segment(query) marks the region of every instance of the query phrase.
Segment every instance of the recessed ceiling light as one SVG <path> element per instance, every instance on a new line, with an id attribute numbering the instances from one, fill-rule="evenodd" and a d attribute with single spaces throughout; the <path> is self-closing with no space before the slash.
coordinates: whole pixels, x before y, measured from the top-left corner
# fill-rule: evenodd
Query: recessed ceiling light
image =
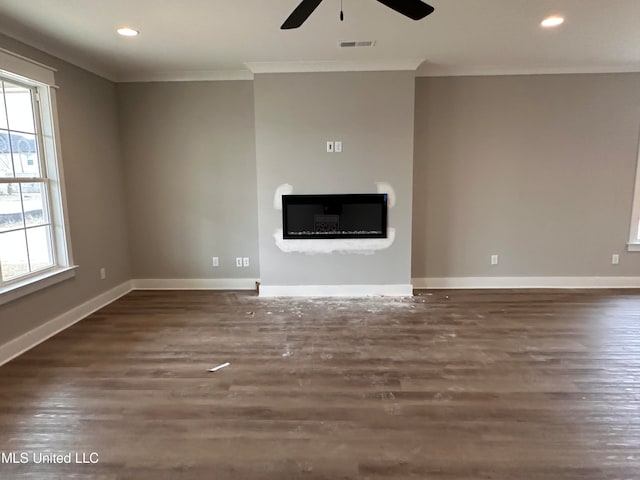
<path id="1" fill-rule="evenodd" d="M 122 27 L 117 29 L 117 33 L 123 36 L 134 37 L 132 36 L 137 36 L 140 32 L 129 27 Z"/>
<path id="2" fill-rule="evenodd" d="M 564 18 L 560 16 L 551 16 L 546 18 L 541 22 L 541 26 L 546 28 L 559 26 L 560 25 L 564 22 Z"/>

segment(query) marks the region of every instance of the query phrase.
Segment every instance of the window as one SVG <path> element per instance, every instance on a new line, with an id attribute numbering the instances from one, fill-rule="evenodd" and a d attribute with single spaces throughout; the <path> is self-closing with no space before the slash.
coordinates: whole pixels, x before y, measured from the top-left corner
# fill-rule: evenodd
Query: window
<path id="1" fill-rule="evenodd" d="M 628 245 L 628 251 L 640 251 L 640 148 L 639 148 L 635 186 L 631 220 L 630 233 Z"/>
<path id="2" fill-rule="evenodd" d="M 55 97 L 52 91 L 53 75 L 48 68 L 0 50 L 0 303 L 66 278 L 71 275 L 59 275 L 70 271 L 71 261 L 65 222 L 61 168 L 58 163 L 57 140 L 55 132 Z M 36 78 L 23 76 L 22 73 L 35 73 Z M 15 293 L 23 288 L 22 293 Z"/>

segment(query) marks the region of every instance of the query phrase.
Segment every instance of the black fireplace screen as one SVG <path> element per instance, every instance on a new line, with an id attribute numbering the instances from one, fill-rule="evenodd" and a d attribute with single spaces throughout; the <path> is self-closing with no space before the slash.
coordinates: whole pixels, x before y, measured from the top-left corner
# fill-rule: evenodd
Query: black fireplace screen
<path id="1" fill-rule="evenodd" d="M 325 239 L 348 238 L 387 238 L 387 194 L 328 194 L 326 195 L 283 195 L 282 199 L 283 213 L 283 239 Z"/>

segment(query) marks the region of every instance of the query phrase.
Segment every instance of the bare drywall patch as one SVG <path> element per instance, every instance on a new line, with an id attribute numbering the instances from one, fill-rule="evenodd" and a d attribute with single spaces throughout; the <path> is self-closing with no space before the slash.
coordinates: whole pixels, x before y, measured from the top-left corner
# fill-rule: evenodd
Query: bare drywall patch
<path id="1" fill-rule="evenodd" d="M 385 182 L 376 182 L 377 189 L 377 193 L 385 194 L 386 192 L 387 196 L 387 203 L 390 208 L 394 207 L 396 203 L 396 197 L 395 192 L 393 188 L 389 183 Z"/>
<path id="2" fill-rule="evenodd" d="M 274 209 L 281 211 L 282 209 L 282 195 L 289 195 L 293 193 L 293 186 L 289 184 L 283 184 L 278 186 L 275 192 L 274 197 Z"/>
<path id="3" fill-rule="evenodd" d="M 387 238 L 361 239 L 315 239 L 311 240 L 305 239 L 283 239 L 283 230 L 280 228 L 273 234 L 276 245 L 280 250 L 286 253 L 325 254 L 333 253 L 371 255 L 376 251 L 388 248 L 392 245 L 395 239 L 395 228 L 387 228 Z"/>

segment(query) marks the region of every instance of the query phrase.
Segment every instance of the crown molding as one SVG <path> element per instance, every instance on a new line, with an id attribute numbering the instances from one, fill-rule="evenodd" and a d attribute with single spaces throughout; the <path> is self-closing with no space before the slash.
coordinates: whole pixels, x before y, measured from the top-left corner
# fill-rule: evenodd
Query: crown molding
<path id="1" fill-rule="evenodd" d="M 44 53 L 57 59 L 70 64 L 115 83 L 146 82 L 214 81 L 237 80 L 253 80 L 253 73 L 246 69 L 222 70 L 203 70 L 199 71 L 187 70 L 182 71 L 150 72 L 143 73 L 137 72 L 123 72 L 119 74 L 68 48 L 41 38 L 37 32 L 30 35 L 15 29 L 3 33 L 9 37 L 22 43 L 28 47 L 39 50 Z M 16 55 L 12 50 L 12 55 Z M 39 63 L 30 59 L 34 63 Z M 55 70 L 51 67 L 46 67 Z"/>
<path id="2" fill-rule="evenodd" d="M 441 65 L 418 59 L 403 59 L 384 61 L 293 61 L 271 62 L 244 62 L 245 69 L 241 68 L 230 70 L 174 71 L 117 73 L 107 66 L 85 55 L 45 38 L 37 32 L 4 26 L 3 34 L 35 49 L 113 82 L 118 83 L 143 82 L 217 81 L 236 80 L 253 80 L 254 74 L 275 73 L 351 72 L 364 71 L 414 71 L 418 77 L 532 75 L 573 74 L 630 73 L 640 73 L 640 64 L 563 66 L 535 65 Z M 21 54 L 29 58 L 29 54 L 20 49 Z"/>
<path id="3" fill-rule="evenodd" d="M 253 74 L 276 73 L 300 73 L 323 72 L 344 72 L 367 71 L 415 71 L 424 60 L 422 59 L 399 59 L 401 60 L 381 61 L 305 61 L 283 62 L 246 62 L 245 65 Z"/>
<path id="4" fill-rule="evenodd" d="M 67 63 L 96 75 L 110 81 L 115 82 L 115 76 L 107 69 L 82 55 L 79 55 L 70 49 L 61 46 L 55 42 L 42 38 L 38 32 L 29 31 L 25 32 L 15 28 L 12 28 L 2 25 L 4 35 L 25 45 L 26 47 L 37 50 L 60 61 Z M 30 59 L 28 52 L 25 56 L 35 63 L 41 63 Z M 44 66 L 55 71 L 56 69 L 45 64 Z"/>
<path id="5" fill-rule="evenodd" d="M 617 65 L 565 66 L 527 65 L 514 65 L 492 66 L 488 65 L 466 66 L 453 66 L 430 64 L 426 61 L 416 72 L 416 77 L 438 77 L 461 76 L 484 76 L 517 75 L 542 75 L 565 74 L 589 74 L 612 73 L 635 73 L 640 72 L 640 64 Z"/>
<path id="6" fill-rule="evenodd" d="M 244 80 L 253 80 L 254 76 L 251 71 L 242 69 L 236 70 L 213 70 L 191 71 L 158 72 L 142 73 L 134 73 L 122 75 L 117 79 L 117 83 L 150 82 L 177 82 L 200 81 L 221 81 Z"/>

